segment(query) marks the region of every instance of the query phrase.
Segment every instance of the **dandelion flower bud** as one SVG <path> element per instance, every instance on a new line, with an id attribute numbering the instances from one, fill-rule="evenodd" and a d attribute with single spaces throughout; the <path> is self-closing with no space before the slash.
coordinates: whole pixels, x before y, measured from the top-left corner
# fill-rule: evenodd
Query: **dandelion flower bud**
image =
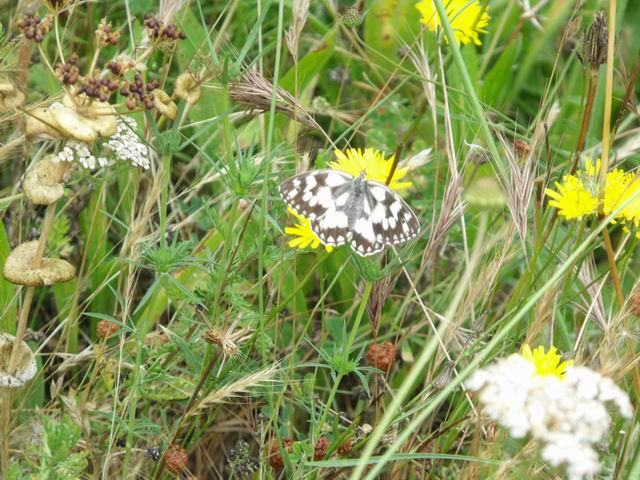
<path id="1" fill-rule="evenodd" d="M 363 20 L 363 16 L 357 6 L 350 6 L 345 12 L 342 16 L 342 20 L 345 26 L 349 28 L 356 28 L 361 25 Z"/>
<path id="2" fill-rule="evenodd" d="M 591 65 L 593 67 L 597 67 L 605 63 L 607 59 L 608 29 L 607 22 L 604 12 L 600 11 L 594 15 L 594 21 L 587 31 L 583 43 L 580 58 L 583 63 Z"/>

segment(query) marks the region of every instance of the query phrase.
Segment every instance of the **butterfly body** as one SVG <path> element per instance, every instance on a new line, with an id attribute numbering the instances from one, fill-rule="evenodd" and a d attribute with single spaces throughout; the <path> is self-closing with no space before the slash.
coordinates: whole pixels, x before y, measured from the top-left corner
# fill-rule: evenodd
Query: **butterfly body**
<path id="1" fill-rule="evenodd" d="M 416 236 L 419 231 L 419 222 L 409 206 L 392 190 L 386 185 L 372 180 L 367 180 L 364 173 L 355 178 L 344 172 L 328 169 L 323 169 L 300 174 L 282 182 L 279 188 L 280 194 L 289 206 L 298 214 L 310 220 L 311 228 L 323 244 L 336 247 L 349 243 L 356 253 L 362 256 L 366 256 L 381 252 L 388 245 L 398 245 Z"/>

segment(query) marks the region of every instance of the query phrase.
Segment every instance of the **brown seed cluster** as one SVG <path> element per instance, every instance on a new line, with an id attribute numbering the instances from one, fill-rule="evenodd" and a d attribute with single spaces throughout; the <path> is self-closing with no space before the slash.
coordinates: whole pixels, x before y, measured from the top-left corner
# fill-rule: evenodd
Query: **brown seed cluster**
<path id="1" fill-rule="evenodd" d="M 322 438 L 318 439 L 314 447 L 314 460 L 318 461 L 324 459 L 327 453 L 330 444 L 329 440 L 325 437 L 320 437 Z"/>
<path id="2" fill-rule="evenodd" d="M 17 22 L 17 27 L 22 34 L 29 40 L 34 40 L 39 43 L 43 41 L 46 34 L 50 31 L 51 25 L 51 18 L 49 15 L 43 19 L 37 15 L 25 15 L 22 19 Z"/>
<path id="3" fill-rule="evenodd" d="M 114 323 L 107 320 L 101 320 L 97 326 L 97 334 L 98 338 L 105 340 L 115 334 L 120 330 L 120 326 Z"/>
<path id="4" fill-rule="evenodd" d="M 93 75 L 84 77 L 81 79 L 81 83 L 79 89 L 79 94 L 86 94 L 88 97 L 96 99 L 102 102 L 106 101 L 110 95 L 118 89 L 119 83 L 110 78 L 100 78 L 100 74 L 99 70 L 95 70 Z"/>
<path id="5" fill-rule="evenodd" d="M 117 45 L 121 34 L 120 32 L 114 32 L 112 29 L 112 24 L 105 19 L 102 19 L 98 27 L 95 32 L 96 38 L 100 47 L 103 47 L 109 45 Z"/>
<path id="6" fill-rule="evenodd" d="M 77 66 L 78 57 L 75 53 L 64 62 L 66 63 L 58 63 L 55 68 L 56 75 L 59 81 L 64 85 L 73 85 L 78 82 L 81 76 L 79 68 Z"/>
<path id="7" fill-rule="evenodd" d="M 152 14 L 148 13 L 144 17 L 143 23 L 148 32 L 151 39 L 158 44 L 171 44 L 179 40 L 185 39 L 186 37 L 185 33 L 179 30 L 175 24 L 170 24 L 166 25 Z"/>
<path id="8" fill-rule="evenodd" d="M 179 474 L 183 472 L 187 469 L 188 463 L 188 456 L 185 450 L 181 446 L 177 445 L 171 445 L 165 453 L 164 458 L 166 466 L 169 471 L 174 474 Z"/>
<path id="9" fill-rule="evenodd" d="M 269 464 L 273 469 L 278 470 L 282 469 L 284 465 L 283 459 L 280 453 L 279 446 L 277 438 L 274 438 L 271 443 L 269 453 L 269 458 L 268 460 Z M 282 444 L 284 449 L 291 453 L 292 452 L 293 440 L 289 438 L 282 438 Z"/>
<path id="10" fill-rule="evenodd" d="M 366 353 L 367 364 L 384 372 L 389 371 L 394 362 L 396 352 L 396 348 L 392 342 L 384 342 L 382 343 L 370 345 Z"/>
<path id="11" fill-rule="evenodd" d="M 120 94 L 128 98 L 126 104 L 128 109 L 133 110 L 142 105 L 145 109 L 149 110 L 154 107 L 154 96 L 152 92 L 159 87 L 159 83 L 156 79 L 145 84 L 141 75 L 137 72 L 134 82 L 124 82 L 124 84 L 120 90 Z"/>

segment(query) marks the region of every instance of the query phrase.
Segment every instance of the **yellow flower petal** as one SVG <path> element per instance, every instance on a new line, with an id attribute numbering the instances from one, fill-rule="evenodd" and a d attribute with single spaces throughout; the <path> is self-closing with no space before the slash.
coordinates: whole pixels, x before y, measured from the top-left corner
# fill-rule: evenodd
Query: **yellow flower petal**
<path id="1" fill-rule="evenodd" d="M 563 379 L 567 367 L 572 366 L 573 364 L 573 360 L 561 362 L 561 355 L 557 353 L 556 347 L 551 346 L 548 352 L 545 353 L 544 346 L 540 346 L 532 350 L 528 344 L 524 344 L 522 348 L 521 353 L 523 357 L 534 365 L 536 371 L 536 375 L 543 376 L 555 376 L 558 378 Z"/>
<path id="2" fill-rule="evenodd" d="M 476 45 L 482 45 L 479 36 L 480 33 L 485 33 L 490 19 L 488 12 L 488 6 L 482 4 L 477 0 L 445 0 L 445 9 L 447 16 L 455 35 L 457 42 L 465 45 L 472 42 Z M 443 27 L 433 1 L 434 0 L 423 0 L 415 4 L 415 6 L 421 14 L 421 23 L 425 25 L 431 31 L 435 32 L 437 29 Z M 448 42 L 446 36 L 444 42 Z"/>
<path id="3" fill-rule="evenodd" d="M 366 179 L 385 183 L 388 177 L 394 162 L 394 156 L 385 159 L 384 154 L 378 150 L 373 148 L 357 149 L 350 148 L 343 151 L 335 149 L 334 153 L 336 157 L 335 161 L 329 162 L 328 166 L 333 169 L 342 171 L 356 177 L 364 171 Z M 400 180 L 408 174 L 408 168 L 396 168 L 388 187 L 398 191 L 412 186 L 411 182 L 401 182 Z"/>
<path id="4" fill-rule="evenodd" d="M 309 247 L 316 249 L 320 246 L 321 242 L 320 240 L 311 228 L 309 220 L 299 215 L 293 210 L 289 208 L 289 212 L 297 219 L 298 223 L 293 227 L 285 227 L 284 231 L 285 233 L 294 237 L 288 243 L 289 247 L 296 248 L 305 249 Z M 325 246 L 325 250 L 330 253 L 334 248 L 330 246 Z"/>

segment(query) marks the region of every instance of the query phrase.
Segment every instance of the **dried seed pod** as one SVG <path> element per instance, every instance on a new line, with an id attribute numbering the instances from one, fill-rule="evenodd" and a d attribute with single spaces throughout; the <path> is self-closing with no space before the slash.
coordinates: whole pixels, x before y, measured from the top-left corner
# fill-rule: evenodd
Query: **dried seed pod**
<path id="1" fill-rule="evenodd" d="M 51 111 L 61 107 L 54 105 L 50 107 L 42 107 L 31 110 L 26 114 L 25 134 L 27 141 L 34 142 L 55 139 L 64 139 L 63 133 L 59 128 L 51 113 Z"/>
<path id="2" fill-rule="evenodd" d="M 314 460 L 318 461 L 324 459 L 327 453 L 330 444 L 329 440 L 325 437 L 320 437 L 322 438 L 318 439 L 314 447 Z"/>
<path id="3" fill-rule="evenodd" d="M 61 183 L 63 171 L 55 155 L 48 155 L 43 159 L 34 164 L 27 172 L 24 181 L 23 188 L 26 195 L 32 203 L 39 205 L 48 205 L 54 203 L 64 195 L 64 188 Z"/>
<path id="4" fill-rule="evenodd" d="M 173 121 L 177 116 L 178 112 L 178 108 L 176 104 L 172 101 L 171 97 L 164 91 L 159 89 L 156 89 L 152 91 L 153 97 L 153 106 L 164 116 Z"/>
<path id="5" fill-rule="evenodd" d="M 74 140 L 89 144 L 93 143 L 99 138 L 109 138 L 117 132 L 117 121 L 115 109 L 108 103 L 93 101 L 88 105 L 80 107 L 68 96 L 64 96 L 62 105 L 58 103 L 45 108 L 38 108 L 28 112 L 25 130 L 25 135 L 29 141 L 33 141 L 53 139 L 61 139 Z"/>
<path id="6" fill-rule="evenodd" d="M 390 342 L 384 342 L 382 343 L 370 345 L 366 353 L 367 364 L 384 372 L 388 372 L 393 364 L 396 353 L 396 347 Z"/>
<path id="7" fill-rule="evenodd" d="M 17 358 L 16 365 L 12 372 L 9 372 L 9 365 L 13 347 L 14 345 L 15 337 L 3 332 L 0 335 L 0 387 L 7 388 L 19 388 L 23 386 L 37 374 L 37 367 L 34 354 L 26 342 L 22 341 L 18 344 Z"/>
<path id="8" fill-rule="evenodd" d="M 10 282 L 18 285 L 35 286 L 50 285 L 67 282 L 75 277 L 75 267 L 66 261 L 61 259 L 55 259 L 43 258 L 39 267 L 34 267 L 34 262 L 39 242 L 37 239 L 20 245 L 13 250 L 6 259 L 3 271 L 4 277 Z"/>
<path id="9" fill-rule="evenodd" d="M 117 117 L 116 112 L 113 106 L 106 102 L 94 101 L 90 102 L 87 106 L 78 106 L 70 96 L 66 95 L 63 99 L 63 105 L 76 112 L 82 121 L 86 122 L 89 127 L 94 130 L 97 136 L 103 138 L 108 138 L 114 135 L 117 131 Z"/>
<path id="10" fill-rule="evenodd" d="M 185 72 L 178 76 L 176 80 L 174 92 L 177 97 L 183 99 L 189 104 L 193 105 L 199 100 L 201 93 L 200 83 L 197 77 L 192 72 Z"/>
<path id="11" fill-rule="evenodd" d="M 14 84 L 7 79 L 0 77 L 0 113 L 4 113 L 13 110 L 24 103 L 25 97 L 23 93 L 16 88 Z"/>
<path id="12" fill-rule="evenodd" d="M 175 474 L 180 474 L 187 470 L 188 464 L 188 456 L 184 448 L 178 445 L 171 445 L 167 450 L 164 455 L 164 459 L 168 470 Z"/>

